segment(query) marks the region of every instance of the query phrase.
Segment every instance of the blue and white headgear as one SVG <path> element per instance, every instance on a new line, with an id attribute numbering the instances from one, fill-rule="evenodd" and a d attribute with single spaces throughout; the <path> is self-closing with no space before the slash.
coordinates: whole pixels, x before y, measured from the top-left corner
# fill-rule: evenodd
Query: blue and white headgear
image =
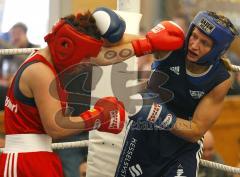
<path id="1" fill-rule="evenodd" d="M 222 22 L 216 14 L 212 12 L 204 11 L 200 11 L 195 17 L 191 23 L 187 34 L 186 43 L 186 49 L 188 46 L 188 44 L 190 36 L 194 28 L 195 27 L 196 27 L 206 35 L 210 37 L 213 41 L 214 43 L 212 48 L 211 51 L 199 59 L 196 63 L 200 64 L 201 65 L 211 65 L 215 63 L 218 59 L 230 46 L 230 45 L 234 39 L 235 35 L 237 35 L 233 29 L 230 28 L 233 26 L 228 26 Z"/>

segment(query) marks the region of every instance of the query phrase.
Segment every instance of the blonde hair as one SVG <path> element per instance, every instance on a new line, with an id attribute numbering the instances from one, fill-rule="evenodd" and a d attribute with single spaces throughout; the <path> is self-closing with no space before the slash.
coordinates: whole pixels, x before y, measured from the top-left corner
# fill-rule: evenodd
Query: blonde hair
<path id="1" fill-rule="evenodd" d="M 228 71 L 236 72 L 240 72 L 240 66 L 234 65 L 232 64 L 229 58 L 225 55 L 223 55 L 220 59 L 222 60 L 224 64 Z"/>

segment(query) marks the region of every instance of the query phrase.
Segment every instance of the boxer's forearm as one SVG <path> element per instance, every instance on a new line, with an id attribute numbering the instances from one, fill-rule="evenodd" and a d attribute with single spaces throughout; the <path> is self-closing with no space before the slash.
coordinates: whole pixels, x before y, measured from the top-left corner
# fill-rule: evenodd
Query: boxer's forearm
<path id="1" fill-rule="evenodd" d="M 105 47 L 103 47 L 101 51 L 97 57 L 95 58 L 91 58 L 90 61 L 92 64 L 97 65 L 103 66 L 106 65 L 110 65 L 118 63 L 126 60 L 130 58 L 135 55 L 134 52 L 134 50 L 131 43 L 126 43 L 128 44 L 124 44 L 109 48 Z"/>

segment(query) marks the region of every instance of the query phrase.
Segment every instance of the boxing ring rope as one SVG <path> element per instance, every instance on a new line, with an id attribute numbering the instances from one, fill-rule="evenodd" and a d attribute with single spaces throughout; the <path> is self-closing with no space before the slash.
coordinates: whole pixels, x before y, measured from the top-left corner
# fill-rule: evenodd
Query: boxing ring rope
<path id="1" fill-rule="evenodd" d="M 29 54 L 35 50 L 38 50 L 42 48 L 15 48 L 13 49 L 0 49 L 0 55 L 18 55 L 25 54 Z"/>
<path id="2" fill-rule="evenodd" d="M 34 50 L 38 50 L 42 48 L 17 48 L 15 49 L 0 49 L 0 55 L 15 55 L 28 54 L 32 53 Z M 233 71 L 236 72 L 240 72 L 240 66 L 235 65 L 231 64 L 230 64 Z"/>
<path id="3" fill-rule="evenodd" d="M 90 141 L 90 143 L 104 143 L 103 141 L 99 140 L 90 140 L 92 141 L 87 140 L 84 140 L 80 141 L 71 142 L 57 143 L 53 143 L 52 145 L 52 149 L 64 149 L 73 148 L 88 147 Z"/>
<path id="4" fill-rule="evenodd" d="M 84 147 L 88 147 L 88 143 L 90 143 L 86 140 L 82 140 L 84 141 L 69 142 L 65 143 L 53 143 L 52 145 L 52 149 L 60 149 L 73 148 Z"/>
<path id="5" fill-rule="evenodd" d="M 53 143 L 52 145 L 52 149 L 64 149 L 73 148 L 88 147 L 89 143 L 104 143 L 103 141 L 99 140 L 90 140 L 92 141 L 87 140 L 83 140 L 83 141 L 70 142 L 58 143 Z M 240 174 L 240 168 L 234 167 L 233 167 L 226 165 L 209 161 L 201 159 L 200 162 L 201 165 L 206 167 L 213 168 L 219 170 L 236 174 Z M 0 49 L 0 55 L 14 55 L 29 54 L 33 52 L 34 50 L 38 50 L 41 48 L 17 48 L 15 49 Z M 233 69 L 234 67 L 234 71 L 240 71 L 240 66 L 234 65 L 232 64 Z M 2 147 L 1 149 L 0 147 L 0 154 L 3 150 Z"/>
<path id="6" fill-rule="evenodd" d="M 240 168 L 228 166 L 223 164 L 217 163 L 214 162 L 201 159 L 200 162 L 201 165 L 209 168 L 213 168 L 219 170 L 232 173 L 236 174 L 240 174 Z"/>
<path id="7" fill-rule="evenodd" d="M 71 142 L 57 143 L 53 143 L 52 145 L 52 149 L 62 149 L 75 148 L 88 147 L 89 143 L 104 143 L 103 141 L 99 140 L 90 140 L 92 141 L 87 140 L 83 140 L 81 141 Z M 240 168 L 234 167 L 233 167 L 226 165 L 209 161 L 201 159 L 200 162 L 201 165 L 209 168 L 213 168 L 219 170 L 236 174 L 240 174 Z M 3 150 L 3 148 L 0 148 L 0 154 Z"/>

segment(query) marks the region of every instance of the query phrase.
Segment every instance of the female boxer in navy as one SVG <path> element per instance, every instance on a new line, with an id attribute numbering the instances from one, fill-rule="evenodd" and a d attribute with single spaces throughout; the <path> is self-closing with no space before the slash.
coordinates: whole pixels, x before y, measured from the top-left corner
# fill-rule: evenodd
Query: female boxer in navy
<path id="1" fill-rule="evenodd" d="M 224 53 L 228 48 L 238 33 L 230 20 L 213 12 L 202 11 L 198 13 L 191 24 L 186 38 L 184 47 L 179 50 L 172 51 L 161 60 L 156 59 L 152 66 L 153 72 L 148 82 L 147 89 L 138 94 L 139 100 L 143 100 L 141 104 L 136 106 L 136 113 L 128 117 L 133 120 L 128 124 L 128 133 L 126 137 L 116 172 L 115 177 L 196 177 L 200 156 L 202 149 L 202 138 L 204 134 L 216 121 L 221 110 L 224 98 L 228 91 L 231 85 L 230 76 L 221 58 Z M 158 58 L 163 56 L 164 53 L 159 52 L 154 54 Z"/>

